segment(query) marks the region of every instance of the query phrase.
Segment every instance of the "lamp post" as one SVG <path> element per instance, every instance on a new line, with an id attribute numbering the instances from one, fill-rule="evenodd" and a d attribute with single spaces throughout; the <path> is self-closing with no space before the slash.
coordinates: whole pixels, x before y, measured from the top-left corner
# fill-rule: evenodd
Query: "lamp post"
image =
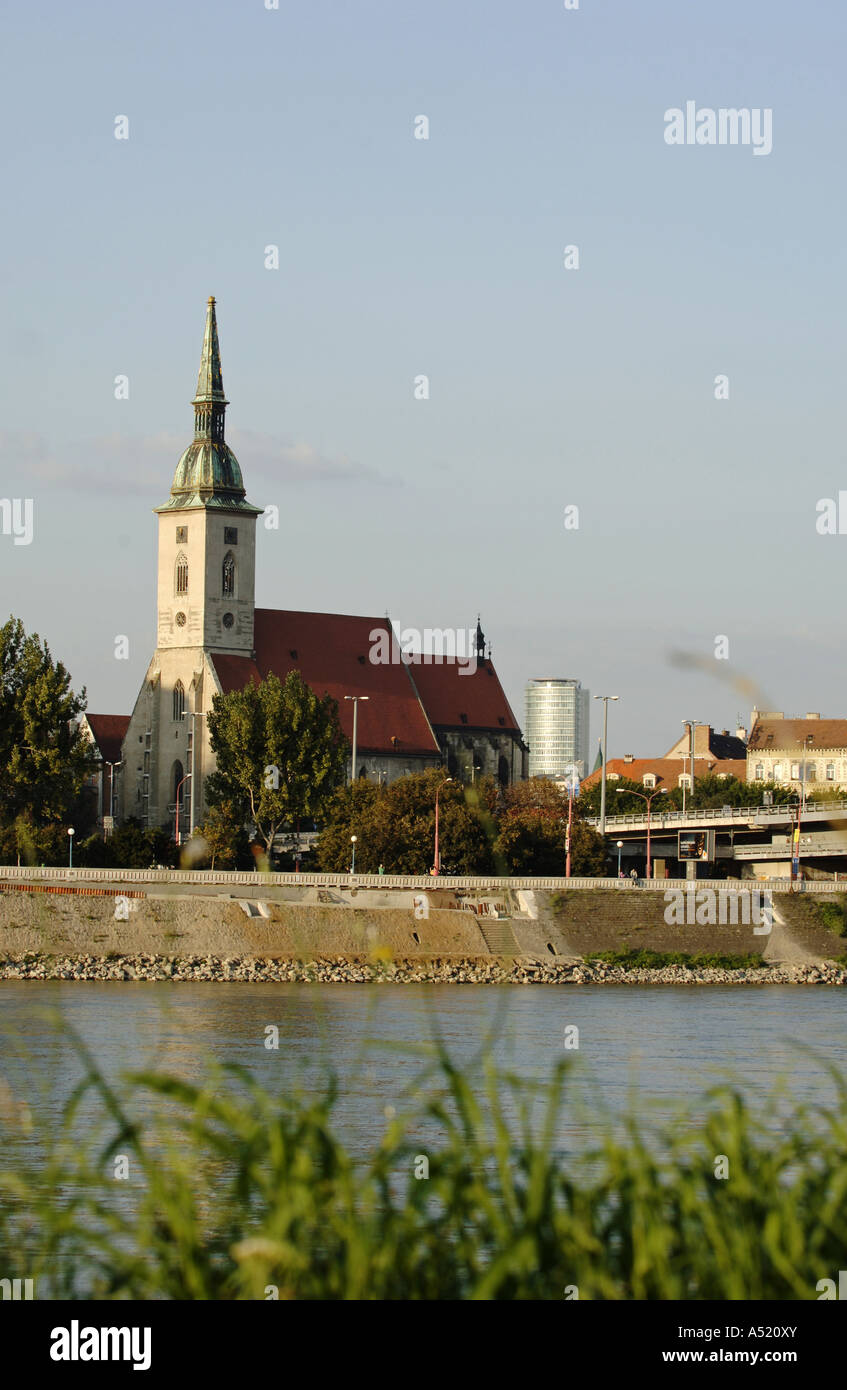
<path id="1" fill-rule="evenodd" d="M 566 877 L 571 878 L 571 841 L 573 802 L 574 796 L 579 790 L 579 778 L 577 765 L 570 764 L 565 773 L 568 796 L 568 813 L 566 843 Z"/>
<path id="2" fill-rule="evenodd" d="M 607 735 L 607 716 L 609 700 L 616 701 L 620 698 L 616 695 L 595 695 L 593 699 L 600 699 L 604 702 L 603 719 L 602 771 L 601 778 L 601 800 L 599 830 L 599 834 L 605 834 L 606 797 Z"/>
<path id="3" fill-rule="evenodd" d="M 814 735 L 806 735 L 803 741 L 803 759 L 801 767 L 801 803 L 803 811 L 805 811 L 806 805 L 806 787 L 807 765 L 807 758 L 810 742 L 814 740 Z"/>
<path id="4" fill-rule="evenodd" d="M 692 809 L 693 807 L 694 788 L 695 772 L 695 729 L 702 722 L 688 719 L 682 719 L 683 725 L 689 728 L 690 740 L 690 778 Z M 685 782 L 683 782 L 683 814 L 685 810 Z"/>
<path id="5" fill-rule="evenodd" d="M 177 785 L 175 796 L 175 841 L 178 847 L 181 843 L 179 823 L 180 813 L 180 791 L 185 782 L 192 778 L 192 774 L 188 772 Z"/>
<path id="6" fill-rule="evenodd" d="M 195 810 L 196 806 L 195 795 L 195 774 L 197 763 L 196 719 L 205 717 L 205 711 L 191 711 L 192 727 L 191 768 L 190 776 L 191 780 L 190 791 L 190 818 L 189 833 L 193 836 L 195 825 Z"/>
<path id="7" fill-rule="evenodd" d="M 625 789 L 617 789 L 617 794 L 632 795 L 644 800 L 647 805 L 647 847 L 646 878 L 650 881 L 652 864 L 651 855 L 651 804 L 654 797 L 660 794 L 667 794 L 667 789 L 663 787 L 655 790 L 648 796 L 642 793 L 630 792 Z"/>
<path id="8" fill-rule="evenodd" d="M 352 854 L 350 875 L 355 875 L 355 858 L 357 837 L 355 834 L 351 836 Z"/>
<path id="9" fill-rule="evenodd" d="M 618 859 L 618 878 L 622 877 L 621 876 L 621 853 L 623 845 L 623 841 L 618 839 L 617 843 Z"/>
<path id="10" fill-rule="evenodd" d="M 450 777 L 446 777 L 439 785 L 436 792 L 435 809 L 434 861 L 433 874 L 436 877 L 440 872 L 439 843 L 439 798 L 441 789 L 445 784 L 454 780 Z"/>
<path id="11" fill-rule="evenodd" d="M 69 868 L 73 868 L 73 838 L 75 834 L 75 830 L 73 827 L 69 827 L 67 832 L 69 839 Z"/>
<path id="12" fill-rule="evenodd" d="M 357 743 L 357 726 L 358 704 L 359 700 L 366 701 L 371 697 L 361 695 L 353 696 L 349 695 L 345 695 L 345 700 L 350 700 L 354 703 L 352 745 L 351 780 L 351 785 L 355 783 L 356 777 Z"/>
<path id="13" fill-rule="evenodd" d="M 110 772 L 109 810 L 108 812 L 110 819 L 114 820 L 114 772 L 115 768 L 120 768 L 123 764 L 123 760 L 119 760 L 114 762 L 107 762 Z"/>

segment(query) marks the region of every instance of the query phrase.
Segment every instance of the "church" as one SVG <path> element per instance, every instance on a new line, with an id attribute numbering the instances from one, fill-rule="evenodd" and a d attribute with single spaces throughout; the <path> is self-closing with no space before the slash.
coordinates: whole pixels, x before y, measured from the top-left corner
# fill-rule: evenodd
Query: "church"
<path id="1" fill-rule="evenodd" d="M 439 765 L 465 782 L 490 774 L 504 787 L 527 776 L 527 747 L 489 657 L 481 627 L 477 622 L 473 667 L 450 656 L 420 654 L 375 662 L 375 637 L 384 635 L 393 654 L 399 651 L 390 619 L 259 608 L 255 606 L 256 526 L 262 509 L 248 502 L 239 463 L 224 439 L 226 406 L 214 298 L 209 298 L 194 408 L 194 437 L 177 464 L 168 500 L 158 509 L 157 644 L 123 738 L 113 802 L 121 820 L 137 817 L 146 826 L 170 826 L 182 840 L 205 815 L 203 785 L 215 766 L 205 718 L 215 697 L 275 673 L 282 681 L 295 668 L 316 694 L 330 694 L 338 703 L 341 728 L 352 745 L 354 709 L 357 713 L 356 768 L 348 761 L 348 774 L 383 782 Z"/>

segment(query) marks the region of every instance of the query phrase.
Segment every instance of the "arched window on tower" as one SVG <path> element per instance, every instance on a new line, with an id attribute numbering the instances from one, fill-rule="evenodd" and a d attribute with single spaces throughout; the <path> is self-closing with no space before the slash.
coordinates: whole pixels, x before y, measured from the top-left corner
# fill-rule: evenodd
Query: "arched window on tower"
<path id="1" fill-rule="evenodd" d="M 184 553 L 180 552 L 177 557 L 175 571 L 175 591 L 177 595 L 184 595 L 188 593 L 188 563 L 187 558 Z"/>
<path id="2" fill-rule="evenodd" d="M 185 715 L 185 692 L 181 681 L 177 681 L 173 693 L 173 719 L 176 721 L 184 719 Z"/>
<path id="3" fill-rule="evenodd" d="M 222 595 L 226 598 L 235 596 L 235 584 L 236 570 L 235 561 L 233 553 L 229 550 L 224 559 L 222 569 Z"/>

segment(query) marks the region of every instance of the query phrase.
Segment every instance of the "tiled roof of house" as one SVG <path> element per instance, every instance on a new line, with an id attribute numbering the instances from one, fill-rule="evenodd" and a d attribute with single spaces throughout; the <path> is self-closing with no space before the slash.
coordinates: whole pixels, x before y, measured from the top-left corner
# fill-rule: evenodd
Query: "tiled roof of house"
<path id="1" fill-rule="evenodd" d="M 794 749 L 802 751 L 805 739 L 809 739 L 808 747 L 810 752 L 816 749 L 830 750 L 847 748 L 847 719 L 757 719 L 748 742 L 748 752 L 766 752 L 770 749 L 788 751 Z"/>
<path id="2" fill-rule="evenodd" d="M 644 775 L 655 774 L 657 786 L 675 787 L 679 785 L 679 778 L 683 773 L 683 764 L 681 758 L 638 758 L 628 761 L 623 758 L 609 759 L 607 766 L 607 784 L 610 777 L 617 777 L 641 783 Z M 695 758 L 695 779 L 713 775 L 725 775 L 746 781 L 746 759 Z M 590 787 L 599 783 L 603 772 L 599 770 L 585 778 L 582 785 Z"/>

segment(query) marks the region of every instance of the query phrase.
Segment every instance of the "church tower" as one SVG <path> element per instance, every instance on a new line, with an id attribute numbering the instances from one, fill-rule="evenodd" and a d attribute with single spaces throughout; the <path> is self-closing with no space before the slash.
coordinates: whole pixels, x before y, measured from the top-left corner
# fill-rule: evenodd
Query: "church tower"
<path id="1" fill-rule="evenodd" d="M 226 408 L 214 298 L 209 298 L 194 409 L 194 439 L 178 461 L 168 501 L 158 509 L 157 643 L 124 738 L 121 784 L 122 818 L 137 817 L 147 826 L 166 826 L 183 841 L 204 816 L 203 781 L 214 765 L 205 718 L 219 685 L 212 656 L 249 658 L 253 655 L 256 521 L 262 510 L 247 502 L 240 467 L 224 436 Z"/>
<path id="2" fill-rule="evenodd" d="M 256 519 L 262 510 L 248 504 L 238 461 L 224 439 L 226 402 L 224 391 L 214 298 L 209 299 L 194 409 L 194 439 L 178 461 L 168 502 L 159 508 L 158 575 L 158 649 L 195 648 L 249 656 L 253 648 Z"/>

